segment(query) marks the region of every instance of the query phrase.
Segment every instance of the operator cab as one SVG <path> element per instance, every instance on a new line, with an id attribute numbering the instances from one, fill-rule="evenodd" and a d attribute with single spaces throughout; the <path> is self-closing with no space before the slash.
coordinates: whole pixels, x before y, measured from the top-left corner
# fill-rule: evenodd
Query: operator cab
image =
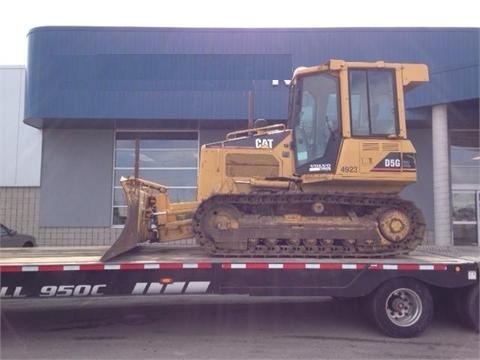
<path id="1" fill-rule="evenodd" d="M 289 128 L 293 128 L 293 147 L 295 151 L 295 166 L 297 175 L 317 173 L 332 173 L 336 171 L 337 160 L 342 139 L 351 137 L 358 138 L 399 138 L 398 108 L 396 99 L 395 82 L 395 70 L 390 68 L 349 68 L 345 71 L 344 67 L 332 71 L 331 66 L 324 65 L 310 68 L 300 68 L 295 72 L 290 90 L 289 119 Z M 347 100 L 348 104 L 342 103 L 342 99 Z M 342 85 L 348 83 L 348 88 Z"/>

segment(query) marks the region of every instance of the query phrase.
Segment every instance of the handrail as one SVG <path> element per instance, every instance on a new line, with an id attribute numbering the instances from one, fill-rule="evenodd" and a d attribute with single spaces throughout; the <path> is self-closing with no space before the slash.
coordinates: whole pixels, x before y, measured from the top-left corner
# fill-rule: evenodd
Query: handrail
<path id="1" fill-rule="evenodd" d="M 254 128 L 247 129 L 231 132 L 226 135 L 226 140 L 234 139 L 239 137 L 252 136 L 264 133 L 266 133 L 273 130 L 279 130 L 281 131 L 286 129 L 286 126 L 283 124 L 273 124 L 275 125 L 264 126 L 266 127 Z"/>

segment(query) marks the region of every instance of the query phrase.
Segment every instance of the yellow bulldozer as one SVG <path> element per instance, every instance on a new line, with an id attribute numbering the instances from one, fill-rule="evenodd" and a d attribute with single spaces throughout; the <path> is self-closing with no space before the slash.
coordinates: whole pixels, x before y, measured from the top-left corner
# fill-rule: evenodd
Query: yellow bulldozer
<path id="1" fill-rule="evenodd" d="M 290 86 L 288 121 L 272 125 L 258 120 L 253 128 L 229 133 L 224 140 L 201 146 L 199 165 L 197 202 L 170 203 L 166 186 L 133 177 L 121 180 L 128 207 L 125 229 L 101 260 L 106 261 L 145 242 L 164 242 L 193 238 L 209 255 L 239 257 L 369 257 L 397 255 L 410 252 L 422 242 L 425 232 L 425 223 L 422 213 L 414 204 L 399 197 L 400 190 L 416 181 L 416 151 L 407 137 L 404 101 L 404 93 L 411 88 L 428 80 L 427 65 L 378 62 L 349 62 L 341 60 L 332 60 L 322 65 L 295 69 Z"/>

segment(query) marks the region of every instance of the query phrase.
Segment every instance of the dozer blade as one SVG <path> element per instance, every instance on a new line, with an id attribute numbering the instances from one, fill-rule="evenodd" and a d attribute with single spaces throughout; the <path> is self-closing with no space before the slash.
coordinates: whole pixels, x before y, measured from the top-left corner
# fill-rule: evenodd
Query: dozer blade
<path id="1" fill-rule="evenodd" d="M 110 260 L 135 248 L 137 244 L 147 241 L 147 235 L 146 231 L 148 219 L 145 216 L 146 201 L 149 194 L 142 190 L 141 184 L 134 178 L 130 178 L 128 179 L 122 178 L 121 182 L 128 207 L 127 208 L 127 217 L 125 225 L 119 237 L 114 243 L 104 254 L 100 260 L 103 262 Z"/>

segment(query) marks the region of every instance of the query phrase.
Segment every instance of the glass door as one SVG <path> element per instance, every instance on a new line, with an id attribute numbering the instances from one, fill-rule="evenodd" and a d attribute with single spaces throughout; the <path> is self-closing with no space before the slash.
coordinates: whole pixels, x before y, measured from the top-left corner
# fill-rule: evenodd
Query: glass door
<path id="1" fill-rule="evenodd" d="M 479 233 L 478 223 L 479 225 L 480 191 L 458 190 L 453 190 L 452 194 L 453 212 L 452 216 L 453 218 L 453 235 L 454 245 L 478 245 Z"/>

